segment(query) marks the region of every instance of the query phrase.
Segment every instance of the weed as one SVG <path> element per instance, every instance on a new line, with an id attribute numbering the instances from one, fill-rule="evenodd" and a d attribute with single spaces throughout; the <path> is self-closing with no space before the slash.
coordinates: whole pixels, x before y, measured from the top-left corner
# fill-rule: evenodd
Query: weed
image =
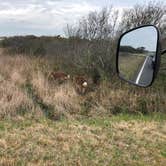
<path id="1" fill-rule="evenodd" d="M 39 106 L 43 112 L 45 116 L 49 118 L 50 119 L 55 120 L 59 120 L 60 117 L 56 116 L 55 115 L 55 110 L 53 106 L 45 104 L 41 98 L 37 95 L 36 91 L 33 87 L 32 84 L 28 83 L 23 87 L 25 88 L 27 92 L 29 97 L 31 98 L 35 105 Z"/>

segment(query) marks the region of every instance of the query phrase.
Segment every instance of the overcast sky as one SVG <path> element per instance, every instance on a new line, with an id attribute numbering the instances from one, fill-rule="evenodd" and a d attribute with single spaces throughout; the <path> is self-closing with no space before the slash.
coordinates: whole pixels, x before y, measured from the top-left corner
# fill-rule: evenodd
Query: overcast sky
<path id="1" fill-rule="evenodd" d="M 151 51 L 156 51 L 157 43 L 157 39 L 158 35 L 157 34 L 157 30 L 153 27 L 145 27 L 147 28 L 143 27 L 145 28 L 141 28 L 134 31 L 132 31 L 124 36 L 121 41 L 120 45 L 125 46 L 130 46 L 135 48 L 144 47 L 145 47 L 146 50 Z"/>
<path id="2" fill-rule="evenodd" d="M 118 0 L 114 1 L 106 0 L 0 0 L 0 36 L 26 35 L 30 34 L 39 35 L 56 35 L 60 34 L 61 36 L 64 32 L 65 25 L 70 24 L 74 24 L 80 17 L 87 15 L 91 11 L 99 10 L 103 7 L 108 6 L 112 4 L 113 6 L 121 11 L 124 8 L 128 8 L 132 7 L 135 3 L 142 3 L 150 0 Z"/>

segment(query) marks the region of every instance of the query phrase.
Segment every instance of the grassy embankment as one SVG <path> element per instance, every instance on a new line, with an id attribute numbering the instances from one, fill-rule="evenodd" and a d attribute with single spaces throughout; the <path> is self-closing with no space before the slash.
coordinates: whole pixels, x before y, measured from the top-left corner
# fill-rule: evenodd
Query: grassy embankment
<path id="1" fill-rule="evenodd" d="M 166 138 L 165 117 L 160 118 L 135 116 L 120 115 L 112 118 L 91 118 L 76 120 L 63 120 L 56 122 L 51 121 L 45 118 L 41 119 L 20 119 L 16 121 L 4 120 L 0 122 L 0 164 L 3 165 L 45 165 L 92 165 L 145 165 L 164 166 L 166 161 Z"/>
<path id="2" fill-rule="evenodd" d="M 121 53 L 119 57 L 119 70 L 122 76 L 127 80 L 133 81 L 134 82 L 136 78 L 135 78 L 138 73 L 139 73 L 139 69 L 140 69 L 144 62 L 146 57 L 141 55 L 142 54 L 135 54 L 125 53 Z"/>
<path id="3" fill-rule="evenodd" d="M 152 88 L 142 89 L 128 86 L 128 85 L 119 81 L 115 78 L 111 82 L 103 81 L 99 87 L 83 96 L 78 95 L 75 91 L 71 82 L 57 86 L 50 84 L 47 80 L 47 74 L 53 67 L 48 60 L 41 58 L 33 58 L 21 56 L 10 56 L 1 54 L 0 57 L 0 147 L 0 165 L 34 165 L 110 165 L 164 165 L 166 161 L 166 117 L 165 113 L 166 105 L 166 79 L 162 73 Z"/>

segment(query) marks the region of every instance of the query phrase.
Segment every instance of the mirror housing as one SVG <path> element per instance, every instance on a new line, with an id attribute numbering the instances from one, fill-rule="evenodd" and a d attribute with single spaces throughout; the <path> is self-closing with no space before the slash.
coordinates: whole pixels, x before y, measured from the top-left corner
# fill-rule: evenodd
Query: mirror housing
<path id="1" fill-rule="evenodd" d="M 140 87 L 147 87 L 151 86 L 156 76 L 159 69 L 160 61 L 161 50 L 160 41 L 160 33 L 157 27 L 156 27 L 152 25 L 145 25 L 130 30 L 121 35 L 118 44 L 116 58 L 116 68 L 119 78 L 130 83 Z"/>

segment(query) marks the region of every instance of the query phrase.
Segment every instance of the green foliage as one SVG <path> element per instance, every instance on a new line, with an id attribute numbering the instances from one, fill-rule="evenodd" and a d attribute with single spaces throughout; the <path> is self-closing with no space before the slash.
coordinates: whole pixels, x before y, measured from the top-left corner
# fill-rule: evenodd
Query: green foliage
<path id="1" fill-rule="evenodd" d="M 129 113 L 129 112 L 128 108 L 124 105 L 120 106 L 116 106 L 112 109 L 109 111 L 114 115 L 115 115 L 123 113 Z"/>
<path id="2" fill-rule="evenodd" d="M 38 56 L 44 56 L 46 53 L 46 49 L 44 45 L 44 43 L 47 41 L 41 38 L 38 38 L 34 36 L 27 36 L 23 37 L 19 36 L 15 36 L 17 37 L 5 38 L 2 42 L 2 47 L 6 48 L 8 53 L 11 54 L 24 54 Z"/>
<path id="3" fill-rule="evenodd" d="M 16 112 L 18 113 L 16 114 L 23 116 L 27 113 L 30 112 L 28 111 L 32 109 L 33 108 L 29 108 L 24 105 L 22 105 L 18 107 Z"/>
<path id="4" fill-rule="evenodd" d="M 131 46 L 120 46 L 120 50 L 121 52 L 130 53 L 146 53 L 147 51 L 146 52 L 145 47 L 141 47 L 135 48 Z M 124 53 L 124 55 L 125 55 L 125 54 Z"/>
<path id="5" fill-rule="evenodd" d="M 34 103 L 35 105 L 40 107 L 46 117 L 52 120 L 58 120 L 62 117 L 59 116 L 58 117 L 53 106 L 45 104 L 44 102 L 36 92 L 32 85 L 33 84 L 27 83 L 24 88 L 27 92 L 27 93 Z"/>
<path id="6" fill-rule="evenodd" d="M 144 97 L 142 97 L 138 99 L 137 102 L 137 111 L 140 113 L 145 114 L 149 113 L 149 111 L 147 105 L 147 101 L 148 100 L 144 99 Z"/>
<path id="7" fill-rule="evenodd" d="M 90 112 L 92 108 L 95 104 L 92 97 L 88 97 L 82 104 L 81 102 L 81 114 L 87 116 L 88 116 L 88 115 Z"/>

